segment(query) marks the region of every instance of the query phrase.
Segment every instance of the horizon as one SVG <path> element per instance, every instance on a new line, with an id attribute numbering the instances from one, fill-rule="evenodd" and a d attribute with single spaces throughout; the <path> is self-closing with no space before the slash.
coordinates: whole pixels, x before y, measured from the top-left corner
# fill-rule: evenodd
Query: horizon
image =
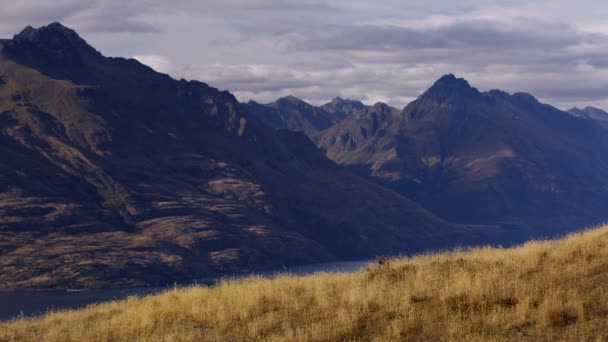
<path id="1" fill-rule="evenodd" d="M 154 0 L 138 3 L 123 4 L 112 0 L 82 4 L 72 0 L 63 0 L 58 4 L 37 4 L 35 0 L 21 2 L 0 15 L 0 35 L 10 37 L 29 25 L 36 27 L 57 21 L 73 29 L 105 55 L 131 57 L 175 78 L 197 79 L 233 93 L 242 102 L 252 101 L 267 103 L 291 94 L 317 106 L 337 97 L 359 100 L 368 105 L 381 101 L 400 109 L 414 99 L 443 74 L 453 73 L 468 80 L 481 91 L 500 89 L 510 93 L 523 92 L 532 94 L 543 102 L 564 110 L 573 107 L 608 108 L 608 66 L 602 52 L 608 44 L 608 28 L 603 23 L 604 11 L 597 1 L 583 1 L 590 6 L 573 5 L 564 1 L 527 3 L 522 1 L 496 2 L 487 5 L 473 0 L 455 4 L 436 0 L 424 8 L 414 4 L 389 1 L 379 4 L 336 1 L 306 1 L 295 4 L 283 1 L 182 2 L 170 5 Z"/>

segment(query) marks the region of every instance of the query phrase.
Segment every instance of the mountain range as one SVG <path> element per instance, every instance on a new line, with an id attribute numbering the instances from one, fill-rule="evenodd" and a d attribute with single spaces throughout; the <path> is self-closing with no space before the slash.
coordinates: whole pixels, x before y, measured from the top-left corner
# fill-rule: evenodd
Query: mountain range
<path id="1" fill-rule="evenodd" d="M 294 131 L 304 132 L 308 135 L 312 135 L 320 131 L 330 127 L 342 120 L 347 116 L 343 111 L 335 111 L 331 112 L 322 107 L 316 107 L 307 103 L 304 101 L 293 96 L 288 96 L 279 99 L 273 103 L 261 104 L 254 101 L 250 101 L 244 105 L 249 112 L 269 126 L 275 129 L 286 129 Z"/>
<path id="2" fill-rule="evenodd" d="M 608 200 L 608 186 L 604 180 L 608 175 L 608 136 L 606 130 L 608 114 L 596 108 L 572 109 L 566 112 L 540 102 L 531 95 L 524 93 L 509 94 L 498 90 L 480 92 L 465 80 L 450 74 L 442 77 L 402 111 L 381 103 L 343 112 L 344 119 L 328 128 L 308 134 L 330 159 L 419 203 L 438 216 L 451 222 L 494 225 L 512 229 L 513 234 L 544 236 L 565 229 L 596 224 L 605 220 Z"/>
<path id="3" fill-rule="evenodd" d="M 314 139 L 318 133 L 335 125 L 348 117 L 368 111 L 370 107 L 359 101 L 344 99 L 338 97 L 327 103 L 318 107 L 310 104 L 292 95 L 278 99 L 273 103 L 261 104 L 251 100 L 244 105 L 254 116 L 262 121 L 269 126 L 275 129 L 286 129 L 294 131 L 304 132 L 308 136 Z"/>
<path id="4" fill-rule="evenodd" d="M 71 288 L 162 284 L 212 275 L 292 264 L 351 259 L 450 245 L 463 238 L 470 239 L 475 227 L 452 224 L 437 217 L 409 199 L 332 163 L 303 133 L 273 129 L 254 117 L 229 93 L 196 81 L 175 80 L 132 59 L 104 57 L 71 29 L 56 23 L 36 29 L 29 27 L 12 38 L 0 41 L 0 270 L 0 288 Z"/>
<path id="5" fill-rule="evenodd" d="M 605 219 L 608 188 L 604 180 L 608 174 L 608 139 L 598 111 L 590 110 L 563 112 L 522 93 L 512 95 L 499 91 L 481 92 L 451 74 L 443 77 L 402 111 L 381 103 L 370 106 L 340 97 L 318 108 L 292 96 L 267 104 L 241 103 L 231 94 L 197 81 L 175 80 L 132 59 L 104 57 L 74 31 L 56 22 L 37 29 L 29 27 L 0 45 L 0 289 L 79 288 L 163 284 L 220 274 L 314 262 L 368 258 L 385 254 L 406 253 L 489 242 L 508 243 L 573 225 L 585 226 Z"/>

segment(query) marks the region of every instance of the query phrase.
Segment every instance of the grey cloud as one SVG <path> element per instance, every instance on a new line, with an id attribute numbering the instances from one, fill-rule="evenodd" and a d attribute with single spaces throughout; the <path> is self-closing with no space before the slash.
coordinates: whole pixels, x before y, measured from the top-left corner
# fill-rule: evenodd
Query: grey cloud
<path id="1" fill-rule="evenodd" d="M 161 27 L 152 20 L 146 21 L 143 17 L 148 14 L 158 14 L 163 15 L 181 13 L 213 16 L 219 14 L 225 17 L 248 15 L 252 18 L 267 13 L 284 13 L 330 11 L 335 9 L 330 3 L 322 1 L 255 0 L 186 0 L 176 1 L 154 0 L 125 1 L 121 0 L 93 0 L 89 1 L 69 0 L 59 0 L 50 2 L 37 0 L 22 0 L 18 1 L 0 0 L 0 5 L 4 9 L 0 13 L 0 30 L 13 33 L 16 29 L 31 25 L 39 26 L 55 21 L 60 21 L 72 26 L 80 32 L 97 33 L 157 33 L 162 31 Z M 250 12 L 258 13 L 249 15 Z"/>
<path id="2" fill-rule="evenodd" d="M 236 8 L 242 10 L 280 11 L 319 11 L 334 10 L 335 7 L 326 2 L 318 1 L 297 1 L 275 0 L 266 1 L 254 0 L 230 0 L 226 1 L 221 1 L 215 2 L 215 6 L 222 7 Z"/>
<path id="3" fill-rule="evenodd" d="M 83 32 L 94 33 L 156 33 L 161 32 L 161 28 L 156 24 L 144 21 L 141 17 L 159 10 L 156 6 L 154 2 L 149 0 L 138 2 L 107 0 L 97 0 L 94 6 L 87 8 L 80 12 L 76 13 L 66 20 L 67 24 L 79 27 Z"/>
<path id="4" fill-rule="evenodd" d="M 488 48 L 501 50 L 510 49 L 550 49 L 561 48 L 582 43 L 594 43 L 598 41 L 606 41 L 606 37 L 602 35 L 578 32 L 565 24 L 556 24 L 538 23 L 523 21 L 518 29 L 504 29 L 494 23 L 487 21 L 473 20 L 430 29 L 418 29 L 388 25 L 358 25 L 334 27 L 329 26 L 293 41 L 291 48 L 295 50 L 337 50 L 360 51 L 394 51 L 410 49 L 483 49 Z"/>
<path id="5" fill-rule="evenodd" d="M 0 14 L 0 18 L 3 22 L 22 23 L 29 20 L 33 21 L 46 23 L 68 17 L 83 10 L 91 8 L 94 4 L 93 2 L 86 2 L 75 0 L 60 0 L 49 2 L 44 2 L 28 0 L 23 0 L 19 1 L 10 1 L 10 4 L 4 1 L 0 1 L 2 8 Z"/>
<path id="6" fill-rule="evenodd" d="M 75 28 L 81 33 L 156 33 L 161 31 L 159 27 L 151 23 L 138 19 L 142 15 L 158 9 L 152 1 L 131 2 L 127 1 L 107 0 L 78 1 L 74 0 L 60 0 L 51 2 L 30 0 L 15 2 L 11 0 L 11 4 L 3 4 L 4 0 L 0 0 L 3 10 L 0 14 L 0 18 L 3 22 L 0 27 L 4 31 L 10 30 L 14 31 L 27 25 L 41 26 L 52 22 L 59 21 Z"/>
<path id="7" fill-rule="evenodd" d="M 63 21 L 73 15 L 89 8 L 94 4 L 76 0 L 60 0 L 49 2 L 44 2 L 28 0 L 18 1 L 8 1 L 0 0 L 0 7 L 3 9 L 0 12 L 0 33 L 2 37 L 9 37 L 23 29 L 28 25 L 39 26 L 47 24 L 56 21 Z"/>

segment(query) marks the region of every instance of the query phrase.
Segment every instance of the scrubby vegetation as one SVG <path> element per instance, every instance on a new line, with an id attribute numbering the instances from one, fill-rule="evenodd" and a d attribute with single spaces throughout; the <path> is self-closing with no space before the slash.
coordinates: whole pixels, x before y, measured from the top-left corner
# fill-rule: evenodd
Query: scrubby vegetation
<path id="1" fill-rule="evenodd" d="M 254 278 L 226 281 L 212 287 L 195 287 L 172 290 L 160 295 L 91 306 L 83 310 L 54 313 L 35 319 L 21 319 L 0 325 L 0 341 L 206 341 L 243 341 L 252 340 L 307 341 L 401 340 L 406 341 L 500 341 L 504 340 L 543 341 L 608 341 L 608 227 L 603 227 L 554 241 L 531 242 L 516 248 L 481 248 L 401 259 L 382 259 L 362 272 L 350 274 L 318 274 L 310 276 L 281 276 L 274 279 Z"/>

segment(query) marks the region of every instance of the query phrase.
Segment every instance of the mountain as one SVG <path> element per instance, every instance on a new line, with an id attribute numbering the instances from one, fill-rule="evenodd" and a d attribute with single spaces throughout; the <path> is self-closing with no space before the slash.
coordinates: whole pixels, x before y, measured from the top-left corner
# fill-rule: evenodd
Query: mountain
<path id="1" fill-rule="evenodd" d="M 300 131 L 310 135 L 314 134 L 333 125 L 341 120 L 344 116 L 335 114 L 309 104 L 302 100 L 293 96 L 288 96 L 279 99 L 275 102 L 266 104 L 260 104 L 254 101 L 250 101 L 245 105 L 250 112 L 256 117 L 271 127 L 277 129 L 288 129 L 294 131 Z"/>
<path id="2" fill-rule="evenodd" d="M 441 78 L 427 91 L 399 112 L 378 108 L 360 116 L 352 116 L 323 132 L 317 143 L 331 159 L 364 175 L 370 176 L 386 186 L 417 201 L 440 217 L 457 222 L 495 224 L 507 227 L 524 227 L 538 236 L 545 234 L 549 228 L 558 229 L 571 225 L 586 226 L 607 219 L 608 187 L 608 137 L 600 126 L 588 120 L 579 118 L 537 101 L 533 96 L 524 93 L 510 94 L 496 90 L 482 93 L 465 81 L 450 74 Z"/>
<path id="3" fill-rule="evenodd" d="M 254 101 L 250 101 L 244 105 L 254 116 L 273 128 L 278 129 L 285 129 L 304 132 L 311 138 L 315 137 L 319 132 L 328 128 L 343 120 L 347 117 L 356 113 L 366 110 L 369 107 L 359 101 L 343 99 L 339 97 L 321 106 L 314 106 L 294 96 L 289 96 L 278 99 L 274 102 L 266 104 L 261 104 Z"/>
<path id="4" fill-rule="evenodd" d="M 365 258 L 379 254 L 446 246 L 474 236 L 474 227 L 456 226 L 436 217 L 412 201 L 335 165 L 302 133 L 272 129 L 256 119 L 231 94 L 196 81 L 175 80 L 132 59 L 104 57 L 71 29 L 57 23 L 36 29 L 29 27 L 13 38 L 0 41 L 0 257 L 0 288 L 71 288 L 160 284 L 216 274 L 329 260 Z M 299 107 L 306 105 L 290 97 L 276 103 Z M 329 125 L 329 119 L 318 118 L 322 125 Z"/>
<path id="5" fill-rule="evenodd" d="M 349 116 L 368 109 L 368 106 L 359 101 L 344 99 L 337 97 L 331 101 L 319 107 L 321 109 L 327 112 L 332 113 L 338 122 L 343 120 Z"/>
<path id="6" fill-rule="evenodd" d="M 585 118 L 589 120 L 593 120 L 604 127 L 608 127 L 608 113 L 600 109 L 594 107 L 588 106 L 582 110 L 576 107 L 571 108 L 567 112 L 575 116 Z"/>
<path id="7" fill-rule="evenodd" d="M 344 120 L 343 122 L 330 128 L 319 135 L 318 140 L 319 145 L 326 150 L 327 156 L 340 164 L 352 166 L 365 164 L 370 161 L 375 161 L 385 158 L 383 150 L 391 150 L 378 146 L 373 146 L 377 143 L 382 144 L 382 137 L 386 135 L 388 131 L 394 127 L 398 127 L 398 122 L 401 117 L 400 111 L 385 104 L 381 103 L 377 103 L 362 110 Z"/>

